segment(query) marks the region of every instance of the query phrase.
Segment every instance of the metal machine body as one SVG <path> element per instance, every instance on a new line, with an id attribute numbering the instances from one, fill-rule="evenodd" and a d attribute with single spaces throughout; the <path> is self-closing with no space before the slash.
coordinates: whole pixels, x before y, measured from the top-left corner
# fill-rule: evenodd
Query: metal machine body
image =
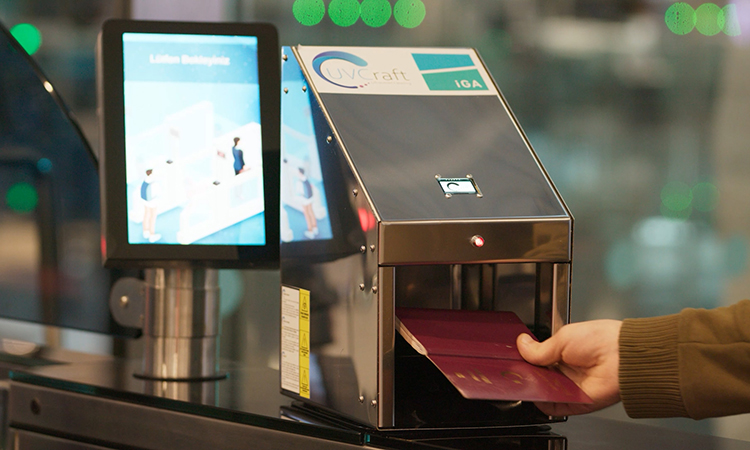
<path id="1" fill-rule="evenodd" d="M 526 403 L 469 401 L 463 398 L 425 357 L 415 353 L 395 331 L 395 307 L 410 307 L 514 311 L 541 340 L 548 337 L 569 321 L 573 218 L 475 50 L 468 49 L 340 48 L 300 46 L 283 50 L 282 74 L 281 387 L 283 392 L 313 408 L 380 430 L 425 428 L 444 429 L 531 425 L 554 421 Z"/>

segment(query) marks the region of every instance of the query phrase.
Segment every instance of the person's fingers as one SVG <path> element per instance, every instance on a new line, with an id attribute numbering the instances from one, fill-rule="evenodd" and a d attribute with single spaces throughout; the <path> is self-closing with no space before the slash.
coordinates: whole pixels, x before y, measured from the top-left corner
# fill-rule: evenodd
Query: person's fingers
<path id="1" fill-rule="evenodd" d="M 516 343 L 520 354 L 529 363 L 541 366 L 549 366 L 561 361 L 561 356 L 563 347 L 563 343 L 558 334 L 551 337 L 543 342 L 539 343 L 527 334 L 524 333 L 518 336 Z"/>

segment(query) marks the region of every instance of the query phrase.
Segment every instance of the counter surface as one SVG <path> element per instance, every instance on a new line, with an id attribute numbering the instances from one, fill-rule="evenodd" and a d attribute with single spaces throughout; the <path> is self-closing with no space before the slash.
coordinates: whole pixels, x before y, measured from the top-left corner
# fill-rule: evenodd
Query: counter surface
<path id="1" fill-rule="evenodd" d="M 300 423 L 288 420 L 281 410 L 289 410 L 292 401 L 279 393 L 278 371 L 270 368 L 245 368 L 226 366 L 227 380 L 194 384 L 145 381 L 133 376 L 140 363 L 108 358 L 83 358 L 74 363 L 43 365 L 21 368 L 17 364 L 12 372 L 8 416 L 11 429 L 30 442 L 29 434 L 41 433 L 109 446 L 139 446 L 139 438 L 164 443 L 153 448 L 172 448 L 180 437 L 192 436 L 187 442 L 180 443 L 181 448 L 192 443 L 197 448 L 210 442 L 223 448 L 242 448 L 249 440 L 266 443 L 261 448 L 288 448 L 295 440 L 308 448 L 370 447 L 387 448 L 444 448 L 467 449 L 483 448 L 516 449 L 638 449 L 647 448 L 695 450 L 717 449 L 728 450 L 750 449 L 750 442 L 740 441 L 588 416 L 571 417 L 567 422 L 555 424 L 550 428 L 534 428 L 496 432 L 491 436 L 478 436 L 474 433 L 458 436 L 418 434 L 387 435 L 362 429 L 347 429 Z"/>

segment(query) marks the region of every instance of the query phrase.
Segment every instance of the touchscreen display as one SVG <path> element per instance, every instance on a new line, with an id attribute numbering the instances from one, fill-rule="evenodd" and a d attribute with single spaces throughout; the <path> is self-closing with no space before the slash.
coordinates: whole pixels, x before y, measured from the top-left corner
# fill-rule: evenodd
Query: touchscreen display
<path id="1" fill-rule="evenodd" d="M 128 243 L 136 244 L 266 245 L 265 231 L 260 99 L 258 72 L 258 37 L 146 33 L 123 33 L 125 156 L 127 187 L 127 209 Z"/>

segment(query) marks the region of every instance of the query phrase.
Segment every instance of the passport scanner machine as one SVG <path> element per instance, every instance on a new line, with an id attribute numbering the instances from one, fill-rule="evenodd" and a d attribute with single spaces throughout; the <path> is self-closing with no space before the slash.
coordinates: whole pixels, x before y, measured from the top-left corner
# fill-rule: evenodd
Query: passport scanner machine
<path id="1" fill-rule="evenodd" d="M 474 429 L 550 423 L 561 418 L 547 417 L 526 400 L 587 402 L 576 387 L 524 366 L 514 344 L 518 331 L 528 327 L 539 340 L 544 340 L 569 321 L 573 227 L 572 216 L 477 52 L 467 48 L 394 48 L 314 47 L 302 45 L 282 48 L 281 167 L 281 391 L 297 400 L 296 412 L 334 420 L 341 418 L 378 430 Z M 487 364 L 505 353 L 509 361 Z"/>
<path id="2" fill-rule="evenodd" d="M 118 324 L 141 329 L 145 340 L 142 368 L 133 375 L 148 380 L 189 383 L 224 378 L 218 363 L 219 299 L 217 268 L 280 268 L 279 386 L 272 386 L 293 400 L 279 410 L 282 417 L 304 422 L 390 433 L 476 432 L 547 424 L 564 419 L 541 414 L 532 401 L 587 401 L 571 382 L 557 373 L 525 364 L 515 348 L 515 337 L 527 328 L 542 341 L 569 322 L 573 228 L 573 218 L 478 53 L 469 48 L 280 47 L 272 25 L 115 21 L 106 22 L 97 48 L 101 135 L 102 252 L 106 267 L 138 268 L 145 277 L 120 279 L 111 289 L 110 308 Z"/>

